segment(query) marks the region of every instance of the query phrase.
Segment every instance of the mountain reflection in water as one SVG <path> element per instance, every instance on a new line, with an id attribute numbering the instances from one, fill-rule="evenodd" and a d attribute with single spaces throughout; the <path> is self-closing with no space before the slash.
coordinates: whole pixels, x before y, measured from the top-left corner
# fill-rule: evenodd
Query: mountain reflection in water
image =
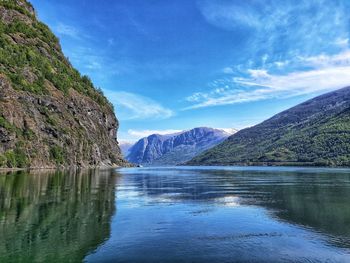
<path id="1" fill-rule="evenodd" d="M 115 185 L 118 178 L 110 171 L 86 171 L 84 172 L 43 172 L 32 174 L 25 172 L 10 173 L 6 175 L 0 175 L 0 262 L 77 262 L 82 261 L 86 253 L 94 249 L 110 235 L 110 220 L 115 211 Z"/>
<path id="2" fill-rule="evenodd" d="M 166 168 L 138 168 L 79 172 L 63 172 L 28 174 L 23 172 L 4 175 L 0 175 L 0 262 L 16 261 L 67 262 L 85 261 L 90 262 L 265 262 L 350 262 L 350 170 L 339 169 L 238 167 L 233 168 L 223 167 L 214 168 L 200 167 L 170 167 Z"/>

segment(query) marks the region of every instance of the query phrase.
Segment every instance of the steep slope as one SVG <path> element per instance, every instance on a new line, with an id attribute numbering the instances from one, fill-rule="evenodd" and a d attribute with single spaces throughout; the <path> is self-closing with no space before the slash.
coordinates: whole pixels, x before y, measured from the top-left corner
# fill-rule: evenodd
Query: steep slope
<path id="1" fill-rule="evenodd" d="M 121 156 L 116 137 L 116 132 L 118 125 L 112 106 L 99 90 L 95 89 L 88 77 L 80 75 L 78 71 L 73 68 L 62 52 L 58 40 L 52 33 L 47 26 L 37 20 L 32 6 L 24 0 L 0 1 L 0 167 L 34 167 L 79 166 L 112 165 L 110 164 L 122 165 L 126 163 Z"/>
<path id="2" fill-rule="evenodd" d="M 188 162 L 189 165 L 233 165 L 240 164 L 249 165 L 256 164 L 289 165 L 350 166 L 350 86 L 312 99 L 276 115 L 260 124 L 253 127 L 242 130 L 230 137 L 226 141 L 219 145 Z"/>
<path id="3" fill-rule="evenodd" d="M 140 140 L 131 148 L 127 160 L 133 163 L 148 165 L 173 165 L 185 162 L 189 160 L 198 154 L 216 145 L 226 139 L 231 134 L 229 134 L 222 130 L 203 127 L 201 128 L 195 128 L 191 130 L 175 134 L 163 135 L 154 134 Z"/>

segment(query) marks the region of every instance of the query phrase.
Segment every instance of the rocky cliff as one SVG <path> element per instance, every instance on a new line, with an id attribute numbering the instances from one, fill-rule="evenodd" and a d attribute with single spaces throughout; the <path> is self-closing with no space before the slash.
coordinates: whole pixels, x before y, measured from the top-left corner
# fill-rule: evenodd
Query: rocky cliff
<path id="1" fill-rule="evenodd" d="M 73 68 L 68 60 L 63 54 L 58 40 L 52 33 L 47 26 L 37 20 L 33 7 L 26 0 L 0 0 L 0 167 L 39 167 L 80 166 L 123 165 L 127 163 L 122 159 L 116 136 L 118 123 L 112 106 L 99 90 L 95 88 L 87 76 L 81 76 L 79 72 Z"/>
<path id="2" fill-rule="evenodd" d="M 127 160 L 133 163 L 147 165 L 173 165 L 180 164 L 189 160 L 200 153 L 218 144 L 227 138 L 230 134 L 222 130 L 204 127 L 196 128 L 175 134 L 164 135 L 154 134 L 139 140 L 134 146 L 129 149 L 129 153 L 127 157 Z"/>
<path id="3" fill-rule="evenodd" d="M 283 165 L 340 166 L 350 166 L 350 86 L 336 91 L 331 92 L 307 101 L 292 108 L 278 114 L 256 126 L 242 130 L 230 137 L 224 142 L 200 155 L 191 160 L 188 164 L 193 165 Z"/>

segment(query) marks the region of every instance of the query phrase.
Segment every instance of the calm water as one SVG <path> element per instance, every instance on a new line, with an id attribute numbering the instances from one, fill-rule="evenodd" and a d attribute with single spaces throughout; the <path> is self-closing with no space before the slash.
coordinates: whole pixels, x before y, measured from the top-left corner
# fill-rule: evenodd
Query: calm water
<path id="1" fill-rule="evenodd" d="M 0 262 L 208 262 L 350 262 L 350 170 L 332 169 L 276 168 L 146 168 L 76 172 L 59 172 L 30 174 L 22 172 L 0 175 Z"/>

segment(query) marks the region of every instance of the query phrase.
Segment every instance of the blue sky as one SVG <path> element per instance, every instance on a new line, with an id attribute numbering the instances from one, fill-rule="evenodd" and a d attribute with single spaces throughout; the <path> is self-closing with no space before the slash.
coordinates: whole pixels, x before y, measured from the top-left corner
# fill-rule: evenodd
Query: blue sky
<path id="1" fill-rule="evenodd" d="M 115 106 L 117 116 L 120 121 L 118 140 L 134 140 L 153 132 L 163 133 L 203 126 L 222 128 L 244 128 L 258 123 L 281 111 L 312 97 L 350 84 L 350 57 L 349 40 L 350 18 L 350 1 L 346 0 L 244 0 L 73 0 L 31 0 L 40 19 L 48 25 L 60 39 L 64 53 L 81 73 L 89 75 L 96 86 L 101 87 Z"/>

